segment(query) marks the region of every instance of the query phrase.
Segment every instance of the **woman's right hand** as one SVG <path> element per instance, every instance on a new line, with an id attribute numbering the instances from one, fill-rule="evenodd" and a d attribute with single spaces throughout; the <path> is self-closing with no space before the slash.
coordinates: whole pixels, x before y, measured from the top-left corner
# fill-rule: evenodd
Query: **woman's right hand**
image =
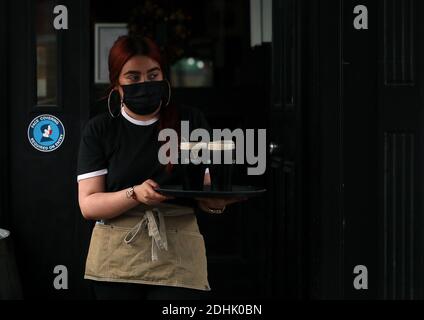
<path id="1" fill-rule="evenodd" d="M 156 188 L 160 186 L 154 181 L 150 179 L 149 179 L 147 180 L 141 184 L 134 187 L 134 191 L 136 195 L 138 201 L 139 201 L 147 205 L 155 205 L 160 203 L 166 200 L 173 199 L 173 197 L 170 197 L 164 196 L 155 191 L 154 188 Z"/>

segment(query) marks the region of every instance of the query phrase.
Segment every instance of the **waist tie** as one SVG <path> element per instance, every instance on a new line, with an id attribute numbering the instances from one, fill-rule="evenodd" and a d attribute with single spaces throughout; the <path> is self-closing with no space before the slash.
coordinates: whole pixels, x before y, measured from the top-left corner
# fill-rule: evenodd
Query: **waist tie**
<path id="1" fill-rule="evenodd" d="M 165 221 L 164 215 L 160 210 L 156 209 L 151 210 L 146 210 L 144 215 L 140 221 L 125 235 L 124 242 L 127 244 L 131 244 L 142 229 L 147 227 L 148 231 L 148 235 L 152 238 L 152 244 L 151 255 L 152 261 L 158 261 L 158 249 L 168 251 L 168 246 Z"/>

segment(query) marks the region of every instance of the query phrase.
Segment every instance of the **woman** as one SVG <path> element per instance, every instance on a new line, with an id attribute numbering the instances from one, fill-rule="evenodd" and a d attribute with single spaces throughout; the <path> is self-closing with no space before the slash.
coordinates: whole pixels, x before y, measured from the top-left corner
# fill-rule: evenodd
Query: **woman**
<path id="1" fill-rule="evenodd" d="M 111 89 L 108 101 L 109 113 L 96 116 L 87 123 L 82 136 L 79 153 L 78 168 L 79 203 L 83 216 L 87 219 L 97 221 L 93 231 L 86 263 L 85 278 L 92 280 L 96 297 L 100 299 L 176 299 L 201 297 L 200 293 L 210 290 L 207 278 L 206 257 L 203 238 L 199 231 L 194 211 L 196 205 L 207 213 L 222 213 L 226 206 L 242 199 L 201 199 L 191 200 L 173 199 L 160 194 L 154 190 L 161 184 L 181 184 L 181 174 L 178 167 L 171 164 L 161 165 L 158 160 L 158 152 L 161 145 L 157 137 L 161 129 L 172 128 L 179 132 L 179 123 L 183 120 L 189 121 L 191 130 L 209 127 L 202 113 L 195 109 L 184 107 L 177 107 L 171 103 L 171 89 L 169 83 L 164 77 L 164 64 L 157 45 L 149 39 L 136 36 L 123 36 L 116 41 L 109 54 L 109 70 Z M 120 99 L 119 112 L 113 110 L 111 95 L 119 94 Z M 205 184 L 210 183 L 209 174 L 205 173 Z"/>

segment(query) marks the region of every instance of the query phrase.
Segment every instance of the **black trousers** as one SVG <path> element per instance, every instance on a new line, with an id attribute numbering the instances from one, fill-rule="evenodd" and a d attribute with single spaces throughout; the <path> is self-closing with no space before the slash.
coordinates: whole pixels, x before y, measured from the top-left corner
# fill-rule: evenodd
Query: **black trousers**
<path id="1" fill-rule="evenodd" d="M 177 287 L 150 285 L 127 283 L 110 282 L 94 281 L 90 281 L 96 298 L 98 300 L 203 300 L 208 298 L 209 292 L 205 291 L 183 288 Z"/>

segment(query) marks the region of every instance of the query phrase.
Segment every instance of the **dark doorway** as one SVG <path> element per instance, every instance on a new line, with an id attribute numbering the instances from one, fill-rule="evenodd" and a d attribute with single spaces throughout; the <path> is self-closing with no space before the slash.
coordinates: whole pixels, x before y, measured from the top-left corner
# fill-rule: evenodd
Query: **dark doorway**
<path id="1" fill-rule="evenodd" d="M 95 34 L 96 24 L 110 24 L 129 23 L 129 30 L 142 29 L 145 25 L 141 22 L 147 20 L 148 31 L 155 35 L 160 44 L 162 35 L 164 45 L 171 43 L 178 48 L 167 53 L 170 66 L 169 75 L 174 86 L 173 91 L 173 101 L 199 108 L 204 112 L 212 128 L 247 129 L 267 128 L 269 114 L 271 70 L 270 60 L 271 56 L 270 44 L 252 48 L 249 30 L 250 26 L 250 9 L 248 1 L 225 1 L 217 0 L 205 2 L 187 0 L 181 1 L 157 1 L 153 2 L 123 1 L 117 11 L 114 7 L 105 6 L 103 1 L 92 0 L 91 5 L 91 34 Z M 227 214 L 218 217 L 197 213 L 200 228 L 205 238 L 209 267 L 208 271 L 212 289 L 212 296 L 218 298 L 231 298 L 262 297 L 268 294 L 266 282 L 269 264 L 267 248 L 268 239 L 267 198 L 251 199 L 247 204 L 240 204 L 230 207 Z M 92 83 L 91 98 L 91 116 L 108 110 L 105 98 L 107 94 L 107 84 L 96 83 L 94 79 Z M 188 33 L 188 39 L 180 40 L 173 27 L 161 32 L 157 30 L 162 28 L 162 16 L 157 17 L 148 13 L 166 12 L 166 16 L 181 15 L 180 27 Z M 193 64 L 202 63 L 210 66 L 210 72 L 204 74 L 199 84 L 190 80 L 190 76 L 180 69 L 183 62 L 191 63 L 187 59 L 193 59 Z M 246 173 L 246 166 L 241 166 L 237 169 L 236 178 L 239 183 L 262 186 L 266 185 L 265 176 L 249 177 Z M 178 55 L 178 50 L 183 50 L 184 54 Z M 94 46 L 90 58 L 94 56 Z M 142 14 L 146 11 L 148 16 Z"/>
<path id="2" fill-rule="evenodd" d="M 266 195 L 231 207 L 220 217 L 198 212 L 198 221 L 206 242 L 213 298 L 255 298 L 269 297 L 305 299 L 415 299 L 423 297 L 423 242 L 422 230 L 423 149 L 422 110 L 423 46 L 420 40 L 424 26 L 418 15 L 424 10 L 422 2 L 411 0 L 333 1 L 292 0 L 272 1 L 272 42 L 251 47 L 251 20 L 250 1 L 191 1 L 121 1 L 118 6 L 109 7 L 102 1 L 67 0 L 59 2 L 69 9 L 69 30 L 54 31 L 52 27 L 54 0 L 13 0 L 0 3 L 0 35 L 5 44 L 0 56 L 0 93 L 6 102 L 0 122 L 2 186 L 0 223 L 12 232 L 25 298 L 93 298 L 89 285 L 82 277 L 92 224 L 82 219 L 77 199 L 76 163 L 80 135 L 86 122 L 97 114 L 107 112 L 107 85 L 96 66 L 100 66 L 95 33 L 100 23 L 106 28 L 123 24 L 133 31 L 143 28 L 143 9 L 157 14 L 149 16 L 145 32 L 154 33 L 162 44 L 172 44 L 168 74 L 174 84 L 173 100 L 202 109 L 213 128 L 267 129 L 267 173 L 261 176 L 248 176 L 244 165 L 237 168 L 236 179 L 239 183 L 268 188 Z M 28 137 L 29 123 L 46 113 L 61 120 L 66 133 L 64 142 L 53 152 L 41 152 L 32 146 Z M 55 266 L 66 266 L 69 273 L 69 290 L 56 290 L 53 285 Z M 353 27 L 354 9 L 359 3 L 368 9 L 369 29 L 358 30 Z M 354 286 L 357 266 L 368 268 L 369 289 L 357 290 Z M 43 127 L 38 134 L 49 136 L 51 128 Z"/>
<path id="3" fill-rule="evenodd" d="M 90 235 L 91 223 L 83 220 L 78 206 L 76 175 L 76 159 L 81 131 L 87 121 L 98 113 L 107 112 L 105 96 L 108 85 L 95 80 L 95 27 L 97 23 L 128 23 L 137 18 L 138 1 L 121 1 L 119 8 L 107 6 L 102 1 L 62 1 L 69 11 L 69 30 L 54 30 L 52 26 L 53 8 L 59 2 L 44 0 L 34 1 L 20 0 L 7 3 L 5 13 L 16 18 L 8 24 L 7 78 L 7 92 L 9 104 L 13 104 L 1 130 L 6 133 L 13 128 L 14 133 L 6 143 L 10 147 L 8 157 L 2 158 L 7 165 L 9 193 L 4 198 L 2 216 L 16 243 L 16 253 L 23 284 L 25 298 L 47 297 L 52 299 L 75 298 L 92 298 L 90 287 L 83 279 L 84 266 Z M 252 48 L 250 42 L 249 2 L 244 1 L 216 1 L 201 3 L 197 1 L 156 2 L 168 11 L 180 11 L 191 16 L 187 26 L 191 32 L 190 42 L 181 46 L 188 51 L 180 59 L 194 58 L 196 66 L 212 67 L 201 76 L 202 85 L 197 87 L 176 63 L 170 72 L 178 75 L 178 84 L 173 91 L 175 101 L 197 107 L 205 113 L 211 125 L 216 128 L 267 128 L 269 114 L 271 71 L 271 45 L 267 44 Z M 267 196 L 250 200 L 247 204 L 234 205 L 222 216 L 210 216 L 198 211 L 199 226 L 205 236 L 209 265 L 209 275 L 214 297 L 225 298 L 263 297 L 268 295 L 269 269 L 272 264 L 267 248 L 270 239 L 268 201 Z M 61 120 L 66 133 L 64 143 L 55 152 L 41 152 L 33 148 L 27 137 L 28 127 L 33 119 L 44 114 L 52 115 Z M 245 166 L 240 166 L 235 174 L 239 183 L 265 187 L 267 182 L 265 176 L 247 177 Z M 53 285 L 56 266 L 66 266 L 69 273 L 68 290 L 56 290 Z"/>

